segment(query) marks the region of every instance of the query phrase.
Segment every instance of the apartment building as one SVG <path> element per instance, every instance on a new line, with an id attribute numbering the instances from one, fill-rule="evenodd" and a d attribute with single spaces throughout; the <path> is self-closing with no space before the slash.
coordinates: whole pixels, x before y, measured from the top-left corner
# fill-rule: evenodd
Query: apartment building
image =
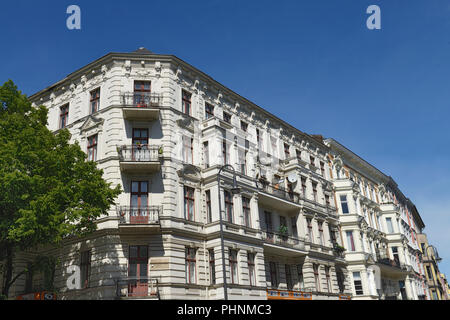
<path id="1" fill-rule="evenodd" d="M 438 264 L 441 260 L 437 252 L 437 250 L 433 245 L 429 244 L 427 236 L 424 232 L 418 235 L 418 239 L 421 252 L 421 257 L 425 271 L 425 275 L 429 290 L 428 295 L 429 299 L 434 300 L 448 300 L 448 294 L 447 289 L 446 278 L 441 275 Z"/>
<path id="2" fill-rule="evenodd" d="M 416 300 L 425 298 L 427 288 L 424 276 L 423 266 L 419 259 L 420 251 L 416 235 L 422 232 L 424 225 L 414 204 L 402 194 L 394 180 L 333 139 L 328 139 L 324 142 L 331 148 L 329 161 L 341 226 L 342 236 L 346 250 L 346 259 L 350 276 L 353 284 L 353 299 L 375 300 L 382 299 L 411 299 Z"/>
<path id="3" fill-rule="evenodd" d="M 72 133 L 71 141 L 79 143 L 86 152 L 88 161 L 95 161 L 104 172 L 104 178 L 114 185 L 120 184 L 124 190 L 107 216 L 98 219 L 98 231 L 85 238 L 67 238 L 61 247 L 45 249 L 43 253 L 59 258 L 54 280 L 58 299 L 320 299 L 349 299 L 355 292 L 356 270 L 352 264 L 350 273 L 342 250 L 348 225 L 342 231 L 333 189 L 336 167 L 330 167 L 330 149 L 322 140 L 302 132 L 224 86 L 176 56 L 155 54 L 141 47 L 132 53 L 109 53 L 29 98 L 35 104 L 49 107 L 48 127 L 54 132 L 66 128 Z M 20 277 L 11 290 L 11 297 L 42 289 L 43 279 L 37 275 Z M 79 266 L 81 280 L 79 287 L 72 289 L 68 284 L 72 275 L 72 266 Z M 34 252 L 25 252 L 16 259 L 16 271 L 20 271 L 33 256 Z"/>

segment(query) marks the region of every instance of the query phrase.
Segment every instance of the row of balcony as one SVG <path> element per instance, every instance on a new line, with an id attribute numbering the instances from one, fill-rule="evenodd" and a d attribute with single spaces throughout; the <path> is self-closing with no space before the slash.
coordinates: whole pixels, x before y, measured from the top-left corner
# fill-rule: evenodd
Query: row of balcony
<path id="1" fill-rule="evenodd" d="M 139 228 L 144 228 L 149 232 L 156 232 L 160 231 L 160 216 L 162 212 L 162 206 L 143 206 L 139 207 L 129 206 L 118 206 L 116 209 L 119 220 L 119 227 L 124 232 L 128 231 L 133 233 Z M 261 230 L 261 238 L 265 243 L 288 248 L 304 251 L 306 242 L 304 238 L 297 237 L 286 233 L 277 232 L 269 230 Z M 342 251 L 334 247 L 333 251 L 337 257 L 343 257 Z"/>

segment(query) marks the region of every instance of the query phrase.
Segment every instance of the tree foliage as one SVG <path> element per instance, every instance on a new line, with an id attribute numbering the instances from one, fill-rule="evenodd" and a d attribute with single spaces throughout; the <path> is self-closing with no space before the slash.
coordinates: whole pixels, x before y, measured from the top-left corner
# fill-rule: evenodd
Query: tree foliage
<path id="1" fill-rule="evenodd" d="M 41 245 L 58 244 L 67 236 L 83 236 L 92 232 L 96 229 L 95 219 L 105 214 L 121 191 L 120 185 L 114 188 L 102 178 L 103 172 L 97 168 L 95 162 L 86 161 L 86 155 L 77 143 L 70 144 L 70 132 L 66 129 L 53 133 L 47 127 L 48 110 L 45 106 L 33 107 L 25 95 L 18 90 L 14 83 L 10 80 L 0 87 L 0 259 L 10 259 L 15 251 L 35 248 Z M 10 277 L 6 269 L 6 278 Z"/>

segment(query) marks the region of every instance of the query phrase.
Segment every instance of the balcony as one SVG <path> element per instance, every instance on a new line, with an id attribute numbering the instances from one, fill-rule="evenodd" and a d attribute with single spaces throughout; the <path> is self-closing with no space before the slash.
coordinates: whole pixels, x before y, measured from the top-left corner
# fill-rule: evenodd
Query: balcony
<path id="1" fill-rule="evenodd" d="M 124 206 L 120 206 L 116 208 L 119 219 L 119 231 L 127 233 L 125 232 L 135 233 L 140 231 L 147 233 L 158 233 L 160 230 L 160 225 L 159 216 L 162 211 L 162 206 L 148 206 L 138 207 Z"/>
<path id="2" fill-rule="evenodd" d="M 382 273 L 395 276 L 402 276 L 407 272 L 409 272 L 409 268 L 405 265 L 394 259 L 394 260 L 391 259 L 385 255 L 383 255 L 377 254 L 377 260 L 376 262 L 380 268 Z"/>
<path id="3" fill-rule="evenodd" d="M 126 93 L 122 94 L 123 114 L 124 119 L 131 120 L 155 120 L 159 118 L 159 110 L 161 105 L 162 99 L 162 95 L 154 93 L 136 92 L 131 93 Z"/>
<path id="4" fill-rule="evenodd" d="M 295 192 L 287 190 L 281 186 L 277 185 L 273 185 L 266 183 L 262 182 L 258 182 L 258 186 L 260 193 L 260 204 L 271 206 L 276 205 L 277 208 L 283 210 L 288 210 L 297 209 L 301 198 L 299 194 Z M 274 203 L 275 199 L 285 200 L 279 203 Z"/>
<path id="5" fill-rule="evenodd" d="M 279 251 L 279 246 L 287 248 L 298 250 L 305 251 L 305 243 L 304 239 L 302 239 L 288 235 L 286 235 L 270 231 L 261 231 L 263 241 L 270 247 L 276 246 L 275 251 Z M 294 256 L 296 254 L 293 252 Z"/>
<path id="6" fill-rule="evenodd" d="M 156 278 L 144 277 L 127 277 L 116 279 L 114 281 L 116 289 L 116 299 L 160 299 L 158 287 L 158 281 Z"/>
<path id="7" fill-rule="evenodd" d="M 160 160 L 160 155 L 162 155 L 162 149 L 160 146 L 142 145 L 126 145 L 122 146 L 119 146 L 118 149 L 120 165 L 121 171 L 131 173 L 154 172 L 159 171 L 161 167 Z"/>

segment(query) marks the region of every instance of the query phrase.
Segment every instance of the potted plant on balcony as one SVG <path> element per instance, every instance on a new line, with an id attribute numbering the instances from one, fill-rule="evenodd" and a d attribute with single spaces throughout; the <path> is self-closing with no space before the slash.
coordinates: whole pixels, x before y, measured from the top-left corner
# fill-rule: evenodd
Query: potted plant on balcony
<path id="1" fill-rule="evenodd" d="M 158 153 L 161 157 L 163 154 L 163 148 L 161 145 L 158 150 Z"/>
<path id="2" fill-rule="evenodd" d="M 340 245 L 336 242 L 334 242 L 333 245 L 333 247 L 335 251 L 338 255 L 342 255 L 343 252 L 347 250 L 342 246 Z"/>
<path id="3" fill-rule="evenodd" d="M 286 225 L 280 225 L 279 229 L 278 231 L 281 236 L 283 240 L 287 240 L 286 239 L 288 233 L 288 229 Z"/>

